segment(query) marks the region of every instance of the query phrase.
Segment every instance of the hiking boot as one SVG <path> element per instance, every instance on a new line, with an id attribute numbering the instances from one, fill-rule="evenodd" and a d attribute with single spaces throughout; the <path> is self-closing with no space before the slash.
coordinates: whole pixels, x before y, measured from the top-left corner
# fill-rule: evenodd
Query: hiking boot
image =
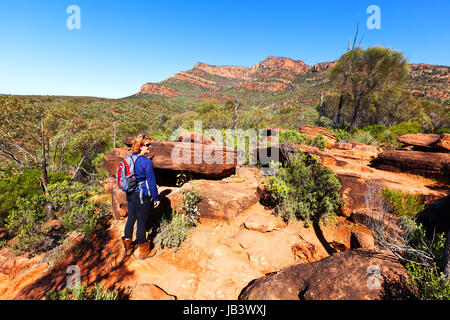
<path id="1" fill-rule="evenodd" d="M 122 241 L 124 245 L 126 256 L 130 256 L 132 255 L 135 248 L 134 247 L 131 239 L 127 239 L 123 237 L 122 236 Z"/>
<path id="2" fill-rule="evenodd" d="M 139 244 L 139 259 L 142 260 L 143 260 L 154 255 L 156 253 L 156 249 L 150 250 L 151 243 L 149 242 L 151 241 L 147 241 L 147 242 L 143 244 Z"/>

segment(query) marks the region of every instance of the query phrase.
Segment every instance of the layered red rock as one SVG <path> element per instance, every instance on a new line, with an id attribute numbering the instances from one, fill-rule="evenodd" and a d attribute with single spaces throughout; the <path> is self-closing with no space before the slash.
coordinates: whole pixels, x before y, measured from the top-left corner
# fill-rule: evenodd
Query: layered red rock
<path id="1" fill-rule="evenodd" d="M 450 152 L 450 134 L 445 133 L 440 135 L 436 134 L 427 134 L 419 133 L 417 134 L 410 134 L 399 136 L 397 139 L 398 142 L 412 146 L 422 148 L 426 150 L 441 152 Z"/>
<path id="2" fill-rule="evenodd" d="M 249 68 L 236 66 L 219 66 L 209 65 L 204 63 L 198 62 L 194 67 L 194 69 L 199 69 L 204 71 L 210 74 L 217 75 L 223 77 L 232 78 L 236 78 L 241 79 L 247 77 L 251 71 Z"/>
<path id="3" fill-rule="evenodd" d="M 149 83 L 145 83 L 141 88 L 139 93 L 146 94 L 152 94 L 161 95 L 169 97 L 173 97 L 179 95 L 181 92 L 177 90 L 157 84 Z"/>
<path id="4" fill-rule="evenodd" d="M 383 170 L 398 172 L 406 172 L 414 174 L 418 174 L 427 177 L 441 179 L 448 179 L 450 176 L 450 154 L 446 153 L 413 151 L 411 150 L 388 150 L 378 155 L 378 157 L 372 162 L 376 167 Z"/>
<path id="5" fill-rule="evenodd" d="M 176 79 L 189 82 L 190 83 L 203 87 L 207 89 L 213 90 L 217 90 L 219 88 L 218 87 L 211 83 L 214 83 L 197 77 L 191 77 L 193 76 L 186 74 L 188 73 L 184 73 L 182 74 L 177 74 L 172 78 Z"/>
<path id="6" fill-rule="evenodd" d="M 275 92 L 282 91 L 289 87 L 298 75 L 306 74 L 311 68 L 302 61 L 283 57 L 277 57 L 271 56 L 254 65 L 250 68 L 238 66 L 217 66 L 199 62 L 190 70 L 180 72 L 166 80 L 167 82 L 182 81 L 198 86 L 203 90 L 217 91 L 221 88 L 242 88 L 246 90 Z"/>
<path id="7" fill-rule="evenodd" d="M 263 75 L 268 77 L 273 76 L 278 73 L 279 77 L 283 75 L 283 71 L 288 71 L 288 72 L 296 75 L 299 74 L 305 74 L 311 67 L 307 65 L 301 60 L 294 60 L 289 58 L 281 57 L 277 57 L 271 56 L 258 63 L 249 70 L 251 75 L 258 74 L 259 77 Z"/>
<path id="8" fill-rule="evenodd" d="M 279 82 L 264 82 L 252 81 L 248 81 L 246 82 L 240 83 L 235 87 L 240 88 L 252 91 L 264 91 L 275 92 L 284 90 L 287 86 L 286 84 Z"/>
<path id="9" fill-rule="evenodd" d="M 442 100 L 450 97 L 450 92 L 448 84 L 450 81 L 450 67 L 441 65 L 417 64 L 409 64 L 411 71 L 408 76 L 408 83 L 411 87 L 411 92 L 413 96 L 431 100 L 441 104 Z M 429 82 L 434 85 L 429 86 Z"/>
<path id="10" fill-rule="evenodd" d="M 152 158 L 154 169 L 163 169 L 177 171 L 184 171 L 216 178 L 227 176 L 234 172 L 236 165 L 236 154 L 233 148 L 215 144 L 201 144 L 186 142 L 158 142 L 154 141 L 147 157 Z M 103 160 L 105 166 L 109 173 L 115 176 L 118 164 L 129 154 L 131 153 L 131 149 L 127 147 L 120 147 L 112 150 Z"/>
<path id="11" fill-rule="evenodd" d="M 184 132 L 180 133 L 175 141 L 178 142 L 187 142 L 204 144 L 208 145 L 214 142 L 212 139 L 206 136 L 199 133 L 193 132 Z"/>
<path id="12" fill-rule="evenodd" d="M 332 61 L 334 62 L 324 62 L 318 63 L 313 66 L 311 71 L 313 72 L 317 72 L 325 70 L 327 70 L 332 67 L 336 64 L 336 61 Z"/>

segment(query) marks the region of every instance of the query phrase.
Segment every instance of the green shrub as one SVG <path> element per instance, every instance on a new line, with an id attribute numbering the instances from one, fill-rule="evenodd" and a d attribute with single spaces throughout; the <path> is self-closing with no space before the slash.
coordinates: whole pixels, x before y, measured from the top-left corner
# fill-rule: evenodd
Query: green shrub
<path id="1" fill-rule="evenodd" d="M 450 134 L 450 128 L 441 128 L 437 130 L 433 133 L 437 134 L 441 134 L 445 133 Z"/>
<path id="2" fill-rule="evenodd" d="M 412 263 L 408 263 L 406 266 L 409 276 L 407 283 L 410 288 L 410 295 L 403 294 L 400 298 L 424 300 L 450 300 L 450 281 L 444 274 L 440 272 L 437 266 L 432 267 L 424 266 Z"/>
<path id="3" fill-rule="evenodd" d="M 181 245 L 185 240 L 188 236 L 191 225 L 183 216 L 175 211 L 173 211 L 171 215 L 163 217 L 160 227 L 159 226 L 155 240 L 161 248 L 167 247 L 173 249 L 177 251 Z"/>
<path id="4" fill-rule="evenodd" d="M 281 167 L 275 175 L 268 178 L 266 183 L 271 196 L 271 204 L 274 208 L 275 212 L 280 215 L 286 222 L 293 218 L 304 221 L 308 224 L 315 219 L 320 221 L 320 218 L 334 215 L 336 211 L 342 204 L 339 193 L 341 187 L 340 183 L 335 174 L 331 172 L 328 168 L 321 166 L 315 158 L 309 154 L 301 152 L 297 154 L 291 154 L 289 158 L 289 163 L 285 168 Z"/>
<path id="5" fill-rule="evenodd" d="M 326 141 L 323 135 L 319 134 L 313 137 L 314 138 L 310 138 L 305 134 L 300 134 L 297 130 L 293 129 L 289 129 L 284 131 L 279 134 L 279 144 L 300 144 L 312 146 L 316 147 L 323 151 L 326 146 Z"/>
<path id="6" fill-rule="evenodd" d="M 289 129 L 287 130 L 279 133 L 279 143 L 282 144 L 304 144 L 307 139 L 307 135 L 305 134 L 300 134 L 297 130 Z"/>
<path id="7" fill-rule="evenodd" d="M 42 191 L 40 187 L 40 170 L 33 170 L 29 169 L 15 176 L 4 179 L 0 181 L 0 217 L 3 217 L 2 221 L 4 224 L 4 220 L 6 217 L 12 210 L 17 208 L 16 203 L 17 199 L 22 198 L 31 199 L 33 196 L 42 194 Z"/>
<path id="8" fill-rule="evenodd" d="M 47 198 L 53 205 L 57 213 L 58 218 L 63 224 L 66 232 L 75 231 L 83 232 L 88 237 L 94 234 L 97 230 L 99 226 L 98 222 L 101 216 L 102 208 L 92 202 L 90 198 L 89 191 L 91 191 L 82 184 L 78 182 L 71 183 L 67 181 L 62 181 L 64 182 L 49 185 L 47 189 Z"/>
<path id="9" fill-rule="evenodd" d="M 389 207 L 390 211 L 400 217 L 405 216 L 413 217 L 425 208 L 425 204 L 421 199 L 420 195 L 416 194 L 417 195 L 405 194 L 399 190 L 392 190 L 388 188 L 384 188 L 383 193 L 385 200 Z"/>
<path id="10" fill-rule="evenodd" d="M 16 203 L 17 199 L 22 198 L 28 200 L 35 196 L 42 195 L 42 190 L 40 184 L 42 173 L 40 170 L 34 169 L 27 169 L 15 175 L 11 175 L 10 169 L 6 173 L 6 178 L 0 180 L 0 226 L 4 225 L 5 219 L 12 210 L 17 209 Z M 49 172 L 49 176 L 50 182 L 56 182 L 63 181 L 70 178 L 65 172 Z"/>
<path id="11" fill-rule="evenodd" d="M 383 142 L 389 142 L 387 143 L 397 144 L 397 137 L 407 134 L 416 134 L 421 132 L 421 125 L 419 122 L 413 121 L 411 122 L 403 122 L 396 125 L 391 126 L 390 128 L 383 133 L 384 134 L 384 138 Z"/>
<path id="12" fill-rule="evenodd" d="M 331 132 L 334 133 L 336 137 L 336 141 L 344 140 L 348 140 L 351 138 L 351 134 L 347 131 L 343 129 L 327 129 Z"/>
<path id="13" fill-rule="evenodd" d="M 182 190 L 181 192 L 183 200 L 180 210 L 181 210 L 180 214 L 188 223 L 192 225 L 196 225 L 196 222 L 200 215 L 198 204 L 199 204 L 202 198 L 201 194 L 195 189 L 191 189 L 189 190 Z"/>
<path id="14" fill-rule="evenodd" d="M 324 151 L 327 145 L 327 144 L 326 140 L 324 136 L 320 134 L 319 134 L 310 139 L 309 137 L 308 145 L 315 147 L 317 147 L 319 150 Z"/>
<path id="15" fill-rule="evenodd" d="M 394 292 L 394 297 L 398 299 L 438 300 L 450 300 L 450 281 L 439 269 L 437 265 L 443 253 L 445 244 L 445 233 L 431 235 L 427 235 L 422 225 L 417 225 L 410 216 L 405 215 L 400 218 L 408 221 L 408 228 L 403 228 L 406 224 L 402 223 L 402 231 L 408 234 L 407 245 L 414 250 L 405 250 L 402 254 L 403 258 L 407 261 L 405 267 L 408 273 L 408 278 L 406 282 L 406 288 Z M 424 260 L 423 257 L 417 254 L 419 251 L 427 253 L 428 259 Z"/>
<path id="16" fill-rule="evenodd" d="M 202 198 L 200 193 L 194 189 L 182 190 L 181 192 L 183 199 L 182 203 L 178 211 L 173 210 L 170 214 L 164 214 L 163 219 L 157 233 L 155 240 L 162 248 L 166 247 L 178 250 L 187 237 L 191 228 L 196 226 L 197 220 L 199 218 L 200 214 L 198 205 Z"/>
<path id="17" fill-rule="evenodd" d="M 45 202 L 45 198 L 41 195 L 34 195 L 31 199 L 23 198 L 18 198 L 16 204 L 16 208 L 11 211 L 6 220 L 5 228 L 12 235 L 17 237 L 17 243 L 13 245 L 13 249 L 18 253 L 21 253 L 29 251 L 41 251 L 46 249 L 45 240 L 45 231 L 42 226 L 46 218 L 44 210 Z"/>
<path id="18" fill-rule="evenodd" d="M 370 125 L 372 126 L 368 126 L 361 130 L 369 132 L 373 138 L 374 138 L 378 141 L 383 141 L 384 137 L 384 133 L 387 129 L 387 127 L 383 125 Z"/>
<path id="19" fill-rule="evenodd" d="M 46 300 L 118 300 L 118 291 L 116 290 L 111 291 L 104 288 L 102 284 L 97 283 L 89 292 L 86 284 L 81 285 L 81 284 L 73 286 L 73 289 L 55 290 L 50 291 L 46 292 Z"/>
<path id="20" fill-rule="evenodd" d="M 217 102 L 210 100 L 203 102 L 200 106 L 195 109 L 195 112 L 200 113 L 198 114 L 204 115 L 214 111 L 219 111 L 220 109 L 220 107 Z"/>

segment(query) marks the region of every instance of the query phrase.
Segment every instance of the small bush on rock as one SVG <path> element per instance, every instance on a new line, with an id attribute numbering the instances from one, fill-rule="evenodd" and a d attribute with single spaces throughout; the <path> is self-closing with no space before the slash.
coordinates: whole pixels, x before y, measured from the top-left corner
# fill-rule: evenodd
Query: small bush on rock
<path id="1" fill-rule="evenodd" d="M 173 211 L 171 216 L 165 216 L 162 221 L 160 226 L 158 229 L 158 233 L 154 241 L 162 248 L 167 247 L 173 249 L 177 251 L 188 236 L 191 225 L 183 216 L 179 214 L 175 211 Z"/>
<path id="2" fill-rule="evenodd" d="M 314 218 L 317 222 L 320 218 L 334 215 L 338 208 L 343 204 L 340 198 L 339 191 L 341 187 L 340 183 L 335 174 L 331 172 L 328 168 L 321 166 L 315 158 L 309 154 L 301 152 L 289 155 L 289 163 L 285 168 L 281 167 L 275 175 L 268 178 L 267 185 L 275 212 L 279 215 L 286 221 L 294 218 L 305 221 L 308 225 Z"/>
<path id="3" fill-rule="evenodd" d="M 198 204 L 199 204 L 202 198 L 200 193 L 194 189 L 189 190 L 182 190 L 181 193 L 183 197 L 183 201 L 180 209 L 181 211 L 181 216 L 189 223 L 195 226 L 197 220 L 200 216 Z"/>
<path id="4" fill-rule="evenodd" d="M 310 138 L 305 134 L 301 134 L 296 130 L 289 129 L 289 130 L 284 131 L 279 134 L 279 144 L 301 144 L 316 147 L 323 151 L 326 146 L 326 141 L 323 135 L 319 134 L 311 138 Z"/>
<path id="5" fill-rule="evenodd" d="M 202 198 L 201 194 L 195 189 L 188 190 L 182 190 L 181 192 L 183 199 L 182 203 L 178 211 L 173 210 L 170 214 L 165 214 L 158 230 L 158 233 L 155 240 L 162 248 L 166 247 L 171 248 L 177 251 L 188 236 L 191 228 L 196 226 L 197 221 L 200 216 L 199 208 L 198 205 Z"/>
<path id="6" fill-rule="evenodd" d="M 438 265 L 444 251 L 445 243 L 445 234 L 427 234 L 424 227 L 414 220 L 417 213 L 423 210 L 424 205 L 418 196 L 404 194 L 400 191 L 383 188 L 381 184 L 371 180 L 368 184 L 368 189 L 365 196 L 367 205 L 371 218 L 365 221 L 374 234 L 377 244 L 380 248 L 391 251 L 404 265 L 408 273 L 408 277 L 405 282 L 394 285 L 387 297 L 397 299 L 446 300 L 450 299 L 450 281 L 441 271 Z M 388 213 L 396 217 L 396 219 L 388 218 Z"/>

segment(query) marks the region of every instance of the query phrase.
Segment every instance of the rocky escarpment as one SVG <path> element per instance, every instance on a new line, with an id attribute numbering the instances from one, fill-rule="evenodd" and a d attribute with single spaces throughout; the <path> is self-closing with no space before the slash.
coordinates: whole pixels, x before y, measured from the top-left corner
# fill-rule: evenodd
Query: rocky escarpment
<path id="1" fill-rule="evenodd" d="M 306 65 L 303 61 L 282 57 L 275 57 L 271 56 L 249 68 L 238 66 L 217 66 L 199 62 L 190 70 L 179 72 L 161 83 L 153 86 L 147 84 L 142 87 L 140 93 L 145 93 L 160 94 L 168 96 L 172 96 L 181 93 L 176 90 L 172 91 L 167 90 L 173 83 L 184 82 L 198 87 L 203 91 L 215 91 L 227 88 L 242 88 L 246 90 L 275 92 L 285 90 L 293 81 L 299 75 L 303 75 L 311 69 L 311 66 Z M 322 69 L 327 68 L 323 64 Z"/>

